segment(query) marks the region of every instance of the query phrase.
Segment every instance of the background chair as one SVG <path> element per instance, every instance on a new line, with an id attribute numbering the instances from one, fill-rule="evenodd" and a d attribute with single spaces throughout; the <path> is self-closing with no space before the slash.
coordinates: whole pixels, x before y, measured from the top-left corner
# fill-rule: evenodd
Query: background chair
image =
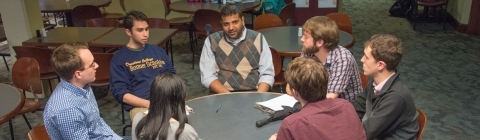
<path id="1" fill-rule="evenodd" d="M 330 13 L 326 15 L 326 16 L 335 21 L 339 29 L 340 30 L 344 31 L 348 33 L 352 34 L 352 23 L 350 17 L 348 15 L 341 13 Z"/>
<path id="2" fill-rule="evenodd" d="M 40 125 L 40 126 L 35 127 L 28 132 L 28 136 L 30 140 L 50 140 L 50 139 L 47 132 L 45 127 L 44 125 Z"/>
<path id="3" fill-rule="evenodd" d="M 421 140 L 422 136 L 426 126 L 427 122 L 427 118 L 424 112 L 419 109 L 417 109 L 418 114 L 419 114 L 418 116 L 419 130 L 417 134 L 417 140 Z"/>
<path id="4" fill-rule="evenodd" d="M 295 17 L 295 13 L 296 5 L 295 3 L 292 3 L 288 4 L 280 10 L 279 16 L 282 21 L 282 22 L 285 26 L 294 26 Z M 287 22 L 288 19 L 290 19 L 290 25 Z"/>
<path id="5" fill-rule="evenodd" d="M 90 19 L 86 19 L 85 21 L 86 23 L 86 27 L 119 27 L 119 23 L 118 20 L 114 19 L 106 18 L 94 18 Z"/>
<path id="6" fill-rule="evenodd" d="M 280 86 L 280 91 L 283 92 L 283 87 L 286 83 L 282 69 L 282 61 L 280 55 L 274 48 L 270 47 L 270 50 L 272 55 L 272 59 L 274 67 L 275 73 L 274 82 L 273 86 Z"/>
<path id="7" fill-rule="evenodd" d="M 90 83 L 91 86 L 95 96 L 96 100 L 99 100 L 107 96 L 109 89 L 109 85 L 110 67 L 110 63 L 113 56 L 113 53 L 92 53 L 95 59 L 95 61 L 99 66 L 96 70 L 96 77 L 94 82 Z"/>
<path id="8" fill-rule="evenodd" d="M 160 18 L 148 18 L 148 22 L 149 28 L 153 28 L 168 29 L 170 28 L 170 24 L 168 20 Z M 163 45 L 162 46 L 164 50 L 165 50 L 167 54 L 170 54 L 171 62 L 172 60 L 172 65 L 174 64 L 173 57 L 172 39 L 171 38 Z"/>
<path id="9" fill-rule="evenodd" d="M 101 12 L 98 7 L 91 5 L 80 5 L 82 6 L 78 6 L 72 9 L 71 13 L 72 23 L 73 21 L 73 26 L 78 27 L 86 27 L 86 23 L 85 20 L 95 18 L 103 18 L 103 16 Z"/>
<path id="10" fill-rule="evenodd" d="M 171 10 L 169 7 L 171 3 L 171 0 L 162 0 L 163 3 L 165 7 L 165 20 L 166 18 L 169 22 L 171 28 L 181 29 L 181 27 L 187 27 L 187 29 L 189 33 L 189 39 L 192 50 L 192 54 L 193 56 L 194 38 L 193 19 L 192 15 L 190 15 L 186 17 L 179 17 L 171 18 L 167 15 L 170 15 L 171 11 Z M 193 61 L 192 64 L 193 66 Z M 192 68 L 193 70 L 193 67 Z"/>
<path id="11" fill-rule="evenodd" d="M 44 48 L 35 47 L 27 46 L 14 46 L 13 48 L 16 53 L 16 58 L 26 57 L 30 57 L 35 59 L 38 63 L 40 67 L 40 79 L 43 80 L 48 80 L 50 88 L 50 91 L 53 91 L 53 87 L 51 81 L 53 79 L 58 79 L 59 82 L 61 80 L 54 70 L 51 64 L 50 59 L 53 52 L 51 50 Z"/>
<path id="12" fill-rule="evenodd" d="M 215 32 L 220 31 L 224 28 L 222 28 L 222 24 L 219 22 L 223 19 L 221 19 L 221 15 L 218 11 L 207 9 L 198 9 L 194 14 L 194 25 L 195 33 L 197 37 L 205 38 L 207 37 L 205 29 L 205 25 L 210 24 L 211 26 L 210 34 Z M 194 59 L 194 51 L 193 47 L 191 48 L 192 54 L 192 70 L 194 67 L 194 63 L 193 65 Z M 196 43 L 196 37 L 195 39 L 195 45 Z"/>
<path id="13" fill-rule="evenodd" d="M 446 28 L 445 28 L 447 13 L 447 6 L 448 0 L 415 0 L 415 1 L 412 7 L 413 9 L 412 18 L 411 23 L 413 24 L 413 28 L 415 31 L 415 26 L 418 21 L 419 18 L 428 19 L 429 15 L 429 10 L 434 10 L 432 13 L 435 18 L 437 6 L 438 7 L 440 7 L 440 12 L 442 13 L 443 19 L 443 29 L 445 32 Z M 422 6 L 424 7 L 422 16 L 419 16 L 418 11 L 418 6 Z M 442 7 L 445 6 L 445 8 Z"/>
<path id="14" fill-rule="evenodd" d="M 368 77 L 366 75 L 365 76 L 363 72 L 361 72 L 359 73 L 362 85 L 362 88 L 365 89 L 369 81 Z"/>
<path id="15" fill-rule="evenodd" d="M 111 13 L 107 11 L 106 11 L 105 7 L 101 7 L 101 12 L 104 18 L 114 19 L 118 20 L 122 20 L 124 16 L 124 13 L 126 13 L 124 9 L 123 11 L 125 12 L 123 13 Z M 119 0 L 120 5 L 123 9 L 124 7 L 124 0 Z M 123 8 L 122 6 L 123 3 Z"/>
<path id="16" fill-rule="evenodd" d="M 277 15 L 273 14 L 262 14 L 257 17 L 254 22 L 254 30 L 259 30 L 267 28 L 278 27 L 282 26 L 284 25 L 281 19 Z"/>
<path id="17" fill-rule="evenodd" d="M 40 73 L 39 64 L 34 58 L 24 57 L 17 59 L 12 68 L 12 80 L 15 86 L 16 87 L 22 90 L 25 95 L 26 91 L 33 93 L 35 100 L 25 99 L 23 107 L 17 115 L 22 115 L 27 124 L 30 130 L 32 128 L 25 115 L 26 113 L 35 111 L 40 110 L 41 104 L 37 101 L 39 100 L 37 94 L 42 94 L 42 90 L 40 77 Z M 11 126 L 11 132 L 13 136 L 13 129 Z"/>

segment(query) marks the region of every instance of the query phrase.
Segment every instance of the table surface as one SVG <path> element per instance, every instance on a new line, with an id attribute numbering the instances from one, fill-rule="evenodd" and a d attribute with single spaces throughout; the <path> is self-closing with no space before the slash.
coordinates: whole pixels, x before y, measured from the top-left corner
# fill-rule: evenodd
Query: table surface
<path id="1" fill-rule="evenodd" d="M 258 93 L 240 92 L 242 93 L 220 94 L 202 97 L 187 101 L 188 106 L 194 109 L 194 113 L 188 116 L 189 123 L 196 131 L 201 139 L 208 140 L 265 140 L 278 131 L 281 121 L 272 122 L 260 128 L 255 127 L 256 121 L 270 117 L 267 113 L 261 111 L 255 108 L 256 102 L 264 101 L 283 95 L 278 93 Z M 219 106 L 222 105 L 218 112 L 219 113 L 215 113 Z"/>
<path id="2" fill-rule="evenodd" d="M 299 57 L 302 51 L 301 37 L 298 34 L 298 30 L 301 26 L 284 26 L 282 27 L 277 27 L 258 30 L 258 32 L 262 33 L 266 39 L 269 45 L 280 53 L 281 56 L 292 56 Z M 344 46 L 349 44 L 353 42 L 353 36 L 346 32 L 339 30 L 339 34 L 340 38 L 339 45 Z"/>
<path id="3" fill-rule="evenodd" d="M 110 0 L 68 0 L 68 3 L 67 0 L 38 0 L 41 12 L 66 12 L 70 11 L 75 7 L 81 5 L 93 5 L 99 7 L 105 7 L 109 5 L 112 1 Z"/>
<path id="4" fill-rule="evenodd" d="M 176 12 L 190 14 L 194 14 L 195 12 L 196 11 L 200 9 L 211 9 L 216 11 L 220 11 L 224 6 L 224 4 L 213 3 L 209 2 L 189 2 L 186 0 L 182 0 L 180 1 L 174 2 L 169 6 L 171 10 Z M 261 2 L 259 1 L 254 1 L 256 2 L 240 3 L 236 3 L 239 8 L 241 8 L 241 10 L 242 12 L 251 10 L 259 6 L 260 6 Z"/>
<path id="5" fill-rule="evenodd" d="M 0 125 L 5 122 L 6 122 L 12 118 L 6 118 L 6 115 L 10 113 L 14 113 L 19 112 L 22 107 L 23 107 L 23 103 L 22 100 L 24 100 L 23 94 L 16 88 L 10 85 L 0 83 L 0 90 L 1 88 L 0 95 L 0 104 L 1 102 L 0 109 Z M 10 116 L 14 118 L 15 115 Z"/>
<path id="6" fill-rule="evenodd" d="M 123 28 L 117 28 L 112 31 L 89 43 L 89 46 L 96 47 L 121 47 L 125 46 L 128 42 L 129 40 L 129 36 L 125 33 L 125 29 Z M 160 45 L 166 42 L 170 38 L 176 34 L 177 29 L 167 29 L 149 28 L 149 34 L 148 43 L 151 44 L 159 46 Z"/>
<path id="7" fill-rule="evenodd" d="M 53 29 L 47 32 L 47 37 L 42 37 L 41 39 L 37 39 L 36 37 L 30 39 L 23 42 L 22 43 L 23 46 L 59 46 L 66 43 L 71 43 L 79 41 L 82 42 L 88 43 L 98 38 L 115 29 L 114 27 L 61 27 Z"/>

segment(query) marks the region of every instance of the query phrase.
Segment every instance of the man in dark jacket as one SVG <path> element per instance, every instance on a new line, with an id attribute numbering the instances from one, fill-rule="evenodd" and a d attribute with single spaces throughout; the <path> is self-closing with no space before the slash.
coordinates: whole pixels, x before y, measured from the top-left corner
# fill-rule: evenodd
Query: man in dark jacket
<path id="1" fill-rule="evenodd" d="M 396 69 L 402 57 L 403 52 L 402 43 L 399 39 L 392 35 L 386 34 L 377 34 L 370 38 L 365 44 L 364 55 L 361 60 L 363 66 L 364 74 L 372 78 L 365 89 L 352 103 L 363 124 L 368 140 L 375 139 L 415 139 L 419 129 L 418 120 L 418 114 L 413 100 L 411 95 L 411 91 L 400 81 L 399 74 Z"/>

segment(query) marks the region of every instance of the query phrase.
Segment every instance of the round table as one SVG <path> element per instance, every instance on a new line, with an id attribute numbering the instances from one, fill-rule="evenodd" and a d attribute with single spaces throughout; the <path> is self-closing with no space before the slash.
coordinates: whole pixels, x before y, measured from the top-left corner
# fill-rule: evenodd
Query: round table
<path id="1" fill-rule="evenodd" d="M 301 26 L 284 26 L 280 27 L 268 28 L 266 29 L 258 30 L 258 32 L 262 33 L 266 39 L 269 45 L 280 53 L 281 56 L 298 57 L 301 55 L 302 51 L 301 37 L 299 36 L 298 35 L 298 30 Z M 355 42 L 355 38 L 350 34 L 346 32 L 339 30 L 339 34 L 340 38 L 339 45 L 346 47 L 344 48 L 348 48 L 352 47 Z"/>
<path id="2" fill-rule="evenodd" d="M 179 1 L 171 3 L 169 7 L 170 7 L 171 11 L 188 14 L 194 14 L 197 10 L 202 9 L 209 9 L 217 11 L 220 11 L 222 7 L 223 9 L 224 4 L 213 3 L 209 2 L 189 2 L 186 0 L 183 0 Z M 260 1 L 256 1 L 254 2 L 240 3 L 236 3 L 236 4 L 241 10 L 243 12 L 255 9 L 256 7 L 260 6 L 261 2 Z"/>
<path id="3" fill-rule="evenodd" d="M 255 127 L 256 121 L 269 117 L 268 113 L 263 112 L 255 108 L 256 102 L 261 102 L 283 95 L 278 93 L 268 93 L 246 92 L 240 92 L 236 93 L 222 94 L 211 95 L 190 100 L 186 103 L 189 107 L 193 108 L 194 112 L 188 116 L 189 123 L 196 131 L 201 139 L 208 140 L 258 140 L 267 140 L 272 135 L 278 131 L 281 121 L 272 122 L 260 128 Z M 221 105 L 220 109 L 216 112 L 220 105 Z"/>
<path id="4" fill-rule="evenodd" d="M 9 85 L 1 83 L 0 84 L 0 90 L 1 88 L 0 95 L 0 125 L 4 123 L 9 121 L 12 118 L 17 115 L 17 114 L 21 109 L 23 107 L 25 98 L 23 94 L 16 87 Z"/>

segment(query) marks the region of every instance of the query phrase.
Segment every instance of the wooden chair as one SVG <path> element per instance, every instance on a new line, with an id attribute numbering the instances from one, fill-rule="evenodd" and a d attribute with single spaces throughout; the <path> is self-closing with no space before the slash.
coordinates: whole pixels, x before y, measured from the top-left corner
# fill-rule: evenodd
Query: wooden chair
<path id="1" fill-rule="evenodd" d="M 38 101 L 38 97 L 37 94 L 42 94 L 42 89 L 40 77 L 40 69 L 39 64 L 34 58 L 28 57 L 24 57 L 17 59 L 12 68 L 12 79 L 14 86 L 22 90 L 25 95 L 26 91 L 33 93 L 35 100 L 25 99 L 24 104 L 22 108 L 17 115 L 22 115 L 27 124 L 30 130 L 32 128 L 25 115 L 26 113 L 36 111 L 40 109 L 41 105 Z"/>
<path id="2" fill-rule="evenodd" d="M 91 18 L 93 19 L 89 19 L 85 20 L 86 24 L 86 27 L 119 27 L 119 23 L 118 20 L 114 19 L 106 18 Z"/>
<path id="3" fill-rule="evenodd" d="M 109 86 L 110 67 L 110 63 L 113 56 L 113 53 L 92 53 L 92 54 L 95 59 L 95 61 L 99 66 L 96 70 L 95 81 L 89 84 L 92 86 L 98 87 L 101 86 Z"/>
<path id="4" fill-rule="evenodd" d="M 292 3 L 288 4 L 280 10 L 279 16 L 282 21 L 282 22 L 285 26 L 294 26 L 295 22 L 294 24 L 295 18 L 295 13 L 296 5 L 295 3 Z M 289 25 L 288 25 L 287 20 L 290 19 L 291 24 Z"/>
<path id="5" fill-rule="evenodd" d="M 74 7 L 71 12 L 72 23 L 73 21 L 73 26 L 78 27 L 86 27 L 86 23 L 85 20 L 95 18 L 103 18 L 103 16 L 98 8 L 98 7 L 91 5 L 81 5 L 79 6 Z"/>
<path id="6" fill-rule="evenodd" d="M 282 26 L 284 25 L 281 19 L 277 15 L 273 14 L 262 14 L 257 17 L 254 22 L 254 30 L 259 30 L 267 28 L 278 27 Z"/>
<path id="7" fill-rule="evenodd" d="M 419 114 L 418 116 L 419 130 L 417 134 L 417 140 L 421 140 L 422 136 L 426 126 L 427 122 L 427 118 L 424 112 L 419 109 L 417 109 L 418 114 Z"/>
<path id="8" fill-rule="evenodd" d="M 167 19 L 169 21 L 170 25 L 170 27 L 180 29 L 181 26 L 185 26 L 188 28 L 189 38 L 192 55 L 192 69 L 194 69 L 194 42 L 195 36 L 193 24 L 194 19 L 193 18 L 191 15 L 187 17 L 180 17 L 172 18 L 168 18 L 168 16 L 171 12 L 171 10 L 169 7 L 171 3 L 171 0 L 162 0 L 163 3 L 165 7 L 165 19 Z"/>
<path id="9" fill-rule="evenodd" d="M 50 140 L 50 139 L 47 132 L 45 126 L 43 125 L 39 125 L 41 126 L 37 126 L 32 129 L 28 132 L 28 136 L 30 140 Z"/>
<path id="10" fill-rule="evenodd" d="M 8 48 L 8 46 L 4 49 L 0 49 L 0 56 L 2 56 L 6 67 L 7 69 L 7 71 L 9 71 L 9 67 L 5 57 L 10 56 L 10 52 Z M 3 25 L 0 25 L 0 42 L 6 41 L 7 40 L 4 29 Z"/>
<path id="11" fill-rule="evenodd" d="M 446 24 L 448 0 L 415 0 L 413 6 L 412 5 L 413 10 L 411 23 L 413 24 L 413 28 L 415 31 L 415 26 L 420 16 L 418 14 L 418 6 L 422 6 L 424 7 L 423 16 L 420 17 L 426 18 L 428 17 L 429 10 L 434 10 L 434 14 L 437 7 L 440 7 L 440 9 L 443 14 L 443 28 L 444 32 L 446 30 L 445 26 Z M 445 6 L 445 8 L 442 7 Z"/>
<path id="12" fill-rule="evenodd" d="M 101 12 L 103 16 L 103 18 L 113 19 L 118 20 L 122 20 L 124 16 L 125 11 L 124 13 L 111 13 L 107 11 L 106 11 L 105 7 L 101 7 Z M 119 1 L 121 8 L 123 3 L 124 5 L 124 0 L 121 0 Z"/>
<path id="13" fill-rule="evenodd" d="M 274 48 L 270 47 L 270 50 L 272 55 L 272 59 L 274 67 L 275 73 L 274 82 L 273 86 L 280 86 L 280 89 L 282 93 L 283 91 L 283 85 L 287 84 L 286 83 L 282 69 L 282 61 L 280 55 Z"/>
<path id="14" fill-rule="evenodd" d="M 168 29 L 170 28 L 170 24 L 168 20 L 160 18 L 148 18 L 148 22 L 149 28 L 153 28 Z M 166 54 L 170 54 L 171 60 L 173 66 L 173 55 L 172 42 L 171 37 L 163 46 L 162 44 L 163 49 L 168 53 Z"/>
<path id="15" fill-rule="evenodd" d="M 365 89 L 369 81 L 368 77 L 362 72 L 359 73 L 361 80 L 363 90 L 364 89 Z"/>
<path id="16" fill-rule="evenodd" d="M 48 80 L 50 87 L 50 91 L 53 91 L 53 87 L 51 81 L 53 79 L 58 79 L 58 81 L 60 81 L 59 77 L 54 70 L 51 64 L 50 59 L 53 52 L 51 50 L 44 48 L 35 47 L 27 46 L 14 46 L 13 48 L 17 55 L 16 56 L 17 58 L 28 57 L 34 58 L 39 63 L 40 69 L 40 79 L 43 80 Z"/>
<path id="17" fill-rule="evenodd" d="M 205 25 L 210 24 L 211 26 L 210 34 L 215 32 L 220 31 L 224 28 L 222 28 L 222 24 L 219 22 L 223 19 L 221 19 L 221 14 L 217 11 L 209 9 L 198 9 L 194 14 L 194 30 L 197 37 L 207 38 L 206 37 Z M 194 50 L 193 48 L 191 49 L 192 53 L 192 70 L 194 67 L 193 63 L 194 61 Z M 196 43 L 196 37 L 195 39 L 195 45 Z"/>
<path id="18" fill-rule="evenodd" d="M 330 13 L 325 16 L 335 21 L 339 29 L 340 30 L 344 31 L 348 33 L 352 34 L 352 24 L 351 20 L 348 15 L 341 13 Z"/>

